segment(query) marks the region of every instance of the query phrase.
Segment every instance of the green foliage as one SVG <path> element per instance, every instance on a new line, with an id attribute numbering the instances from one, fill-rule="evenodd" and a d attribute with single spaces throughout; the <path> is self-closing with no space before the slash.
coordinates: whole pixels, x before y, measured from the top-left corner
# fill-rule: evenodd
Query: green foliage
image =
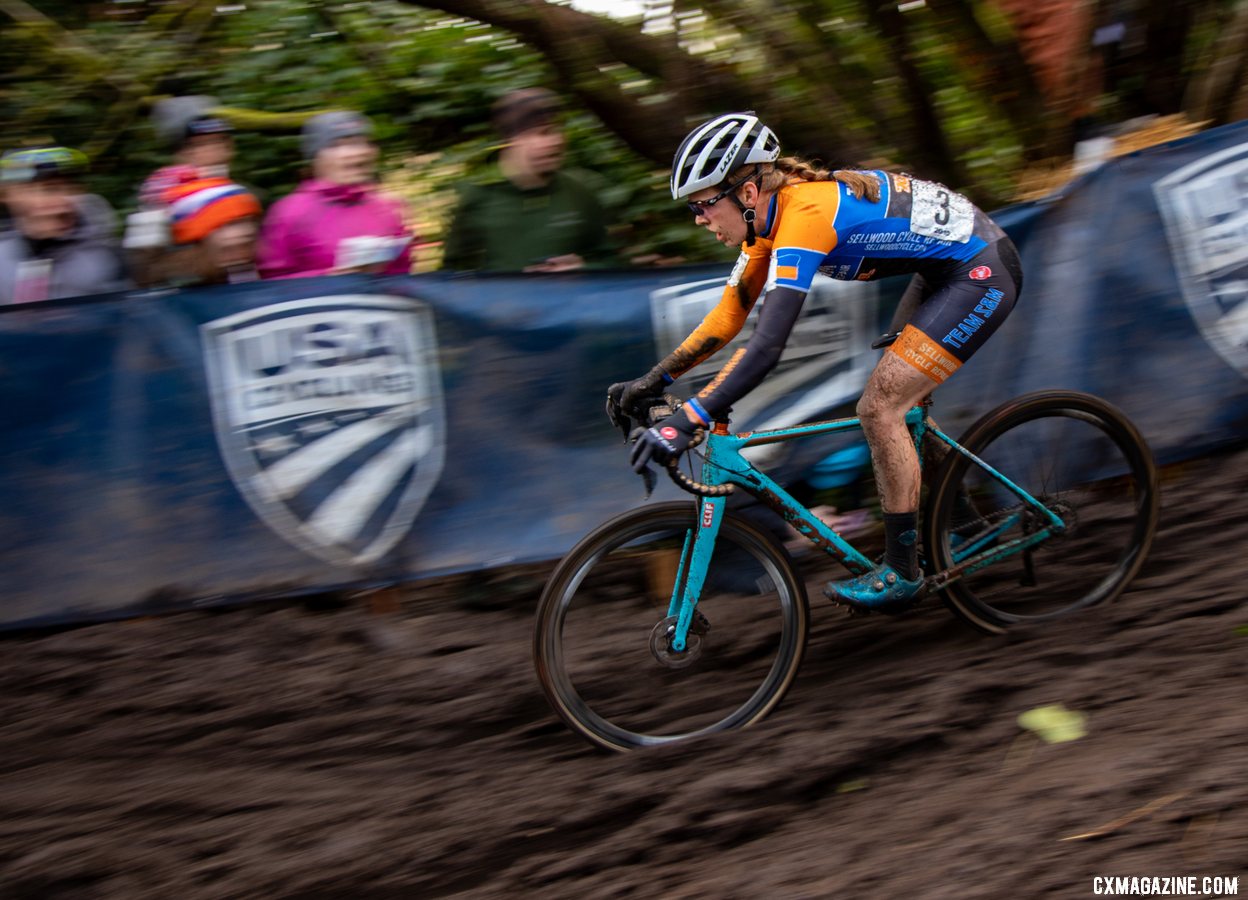
<path id="1" fill-rule="evenodd" d="M 936 105 L 946 136 L 966 170 L 963 182 L 959 187 L 981 203 L 990 203 L 997 198 L 1008 197 L 1012 187 L 1012 177 L 1024 164 L 1023 149 L 1017 136 L 993 109 L 992 85 L 967 85 L 968 75 L 961 65 L 955 48 L 942 38 L 939 26 L 930 16 L 920 13 L 911 15 L 917 23 L 915 30 L 921 65 L 928 80 L 935 88 Z"/>
<path id="2" fill-rule="evenodd" d="M 1046 108 L 1010 70 L 1017 55 L 1009 19 L 993 0 L 937 0 L 905 8 L 868 0 L 706 0 L 702 3 L 647 4 L 644 16 L 619 27 L 648 37 L 657 59 L 617 48 L 595 30 L 558 15 L 525 36 L 399 0 L 250 0 L 240 4 L 198 0 L 102 0 L 89 4 L 36 0 L 11 0 L 6 9 L 23 8 L 18 23 L 0 32 L 0 120 L 7 143 L 56 141 L 94 154 L 92 187 L 124 211 L 133 206 L 136 187 L 148 173 L 169 160 L 147 123 L 147 109 L 161 95 L 208 94 L 232 109 L 301 115 L 332 108 L 352 108 L 371 116 L 380 142 L 387 185 L 404 193 L 419 211 L 424 237 L 436 240 L 456 180 L 470 176 L 496 149 L 488 111 L 496 99 L 513 88 L 544 84 L 564 95 L 568 106 L 569 165 L 593 173 L 626 255 L 722 259 L 724 254 L 667 195 L 663 158 L 689 120 L 730 107 L 765 109 L 788 151 L 836 165 L 893 165 L 948 182 L 990 208 L 1010 200 L 1021 170 L 1037 161 L 1036 140 L 1056 148 L 1070 131 L 1066 110 Z M 274 125 L 263 117 L 240 113 L 235 117 L 238 152 L 233 173 L 271 202 L 291 190 L 303 173 L 296 122 Z M 1206 0 L 1202 8 L 1218 15 L 1192 15 L 1184 58 L 1170 68 L 1199 73 L 1234 0 Z M 551 8 L 482 0 L 468 8 L 541 18 Z M 607 128 L 603 99 L 663 113 L 640 124 L 618 112 Z M 1120 81 L 1126 91 L 1167 61 L 1146 59 Z"/>
<path id="3" fill-rule="evenodd" d="M 160 73 L 142 92 L 143 102 L 122 122 L 107 150 L 95 159 L 89 186 L 125 213 L 135 206 L 137 186 L 151 171 L 169 161 L 147 122 L 146 105 L 157 96 L 197 94 L 216 96 L 224 106 L 272 113 L 354 109 L 371 116 L 383 154 L 383 169 L 403 167 L 418 157 L 433 181 L 411 176 L 401 180 L 414 206 L 439 211 L 423 236 L 436 240 L 456 177 L 467 177 L 496 150 L 497 138 L 489 124 L 489 106 L 509 90 L 538 84 L 558 89 L 556 76 L 540 55 L 505 32 L 474 22 L 396 2 L 330 3 L 252 0 L 246 4 L 221 4 L 208 32 L 187 52 L 187 36 L 154 40 L 150 23 L 161 5 L 153 3 L 126 4 L 125 14 L 86 21 L 49 9 L 84 47 L 80 67 L 58 71 L 63 55 L 50 49 L 57 36 L 5 33 L 0 58 L 21 60 L 0 100 L 5 133 L 23 143 L 54 141 L 81 148 L 90 145 L 131 80 L 145 72 Z M 666 195 L 666 174 L 636 155 L 589 113 L 568 100 L 569 165 L 592 173 L 614 218 L 620 244 L 627 254 L 718 258 L 717 245 L 691 227 L 688 214 Z M 305 172 L 297 131 L 253 130 L 237 124 L 234 174 L 270 203 L 292 190 Z"/>

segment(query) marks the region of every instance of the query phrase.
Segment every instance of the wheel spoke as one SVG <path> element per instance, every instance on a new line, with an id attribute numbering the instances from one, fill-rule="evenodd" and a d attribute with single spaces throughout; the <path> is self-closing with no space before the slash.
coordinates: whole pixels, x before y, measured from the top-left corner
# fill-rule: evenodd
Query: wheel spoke
<path id="1" fill-rule="evenodd" d="M 1138 569 L 1156 526 L 1156 473 L 1148 450 L 1132 426 L 1106 403 L 1083 395 L 1056 392 L 1023 398 L 989 414 L 969 430 L 964 446 L 1012 480 L 1068 525 L 1065 530 L 1001 563 L 988 566 L 950 584 L 945 595 L 953 610 L 987 631 L 1051 619 L 1116 596 Z M 938 569 L 948 568 L 980 550 L 1050 527 L 1048 516 L 1027 504 L 1021 504 L 987 473 L 959 454 L 952 460 L 934 491 L 925 533 Z M 970 497 L 981 519 L 968 525 L 961 495 Z"/>
<path id="2" fill-rule="evenodd" d="M 691 504 L 666 504 L 632 513 L 595 532 L 570 553 L 552 577 L 541 602 L 535 644 L 539 677 L 553 706 L 573 728 L 601 746 L 620 749 L 685 738 L 692 735 L 750 724 L 774 707 L 795 674 L 804 647 L 807 617 L 805 596 L 782 551 L 769 539 L 729 516 L 722 525 L 683 653 L 672 646 L 675 618 L 669 616 L 669 603 L 680 566 L 680 550 L 695 519 Z"/>

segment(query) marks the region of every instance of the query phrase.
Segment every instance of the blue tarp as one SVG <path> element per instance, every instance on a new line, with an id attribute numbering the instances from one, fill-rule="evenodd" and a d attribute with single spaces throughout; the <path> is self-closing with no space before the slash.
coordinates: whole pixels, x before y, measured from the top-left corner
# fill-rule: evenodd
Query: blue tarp
<path id="1" fill-rule="evenodd" d="M 1004 210 L 993 215 L 1019 244 L 1026 276 L 1022 296 L 1006 325 L 939 395 L 939 404 L 961 420 L 1021 392 L 1050 387 L 1071 387 L 1102 396 L 1121 407 L 1141 429 L 1162 461 L 1174 461 L 1248 436 L 1248 204 L 1248 121 L 1121 157 L 1071 183 L 1053 198 Z"/>
<path id="2" fill-rule="evenodd" d="M 177 292 L 140 292 L 0 310 L 0 523 L 1 627 L 86 620 L 220 602 L 232 598 L 398 580 L 557 557 L 596 523 L 641 501 L 641 484 L 623 464 L 627 450 L 602 413 L 606 385 L 644 372 L 688 333 L 718 298 L 727 266 L 562 275 L 305 279 Z M 1004 328 L 938 393 L 937 418 L 954 433 L 996 403 L 1025 391 L 1062 386 L 1096 393 L 1119 405 L 1136 421 L 1162 461 L 1178 460 L 1248 436 L 1248 125 L 1240 123 L 1113 161 L 1045 201 L 1006 209 L 997 215 L 1021 248 L 1026 276 L 1022 298 Z M 867 344 L 883 328 L 904 284 L 819 281 L 780 368 L 733 412 L 738 428 L 795 423 L 848 411 L 878 355 Z M 837 446 L 833 441 L 767 463 L 793 475 Z M 707 381 L 728 352 L 681 381 L 686 391 Z"/>

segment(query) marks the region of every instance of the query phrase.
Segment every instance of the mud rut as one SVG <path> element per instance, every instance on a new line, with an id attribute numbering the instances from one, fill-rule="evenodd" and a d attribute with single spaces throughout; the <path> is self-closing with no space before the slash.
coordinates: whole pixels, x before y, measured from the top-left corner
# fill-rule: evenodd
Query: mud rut
<path id="1" fill-rule="evenodd" d="M 809 572 L 814 628 L 803 671 L 781 709 L 759 728 L 632 755 L 603 755 L 571 735 L 549 712 L 532 676 L 529 654 L 532 594 L 486 606 L 469 601 L 491 591 L 460 580 L 412 589 L 398 614 L 372 615 L 355 604 L 321 611 L 290 607 L 179 615 L 4 640 L 0 692 L 0 898 L 289 897 L 1087 897 L 1095 875 L 1239 875 L 1241 895 L 1248 882 L 1248 450 L 1201 460 L 1167 473 L 1160 536 L 1142 576 L 1118 603 L 1034 634 L 995 639 L 974 633 L 936 605 L 902 620 L 851 619 L 817 599 L 820 572 Z M 1088 714 L 1088 737 L 1050 746 L 1021 731 L 1015 717 L 1031 707 L 1059 702 Z M 1062 841 L 1101 828 L 1102 837 Z"/>

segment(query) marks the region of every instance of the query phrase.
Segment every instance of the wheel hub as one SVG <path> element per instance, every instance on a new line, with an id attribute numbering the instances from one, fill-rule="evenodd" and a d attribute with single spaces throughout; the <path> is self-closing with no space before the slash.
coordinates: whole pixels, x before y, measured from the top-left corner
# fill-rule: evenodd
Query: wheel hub
<path id="1" fill-rule="evenodd" d="M 1079 523 L 1077 508 L 1067 501 L 1062 500 L 1044 499 L 1043 503 L 1051 512 L 1060 518 L 1066 526 L 1060 531 L 1054 531 L 1051 540 L 1058 541 L 1069 538 L 1076 533 Z M 1042 517 L 1033 511 L 1033 517 L 1029 531 L 1034 531 L 1049 525 L 1048 517 Z"/>
<path id="2" fill-rule="evenodd" d="M 671 647 L 676 631 L 678 616 L 669 616 L 658 622 L 651 633 L 649 644 L 652 655 L 664 667 L 672 669 L 683 669 L 697 661 L 701 655 L 703 642 L 702 637 L 709 629 L 709 623 L 700 611 L 695 610 L 686 639 L 686 646 L 684 652 L 677 652 Z"/>

